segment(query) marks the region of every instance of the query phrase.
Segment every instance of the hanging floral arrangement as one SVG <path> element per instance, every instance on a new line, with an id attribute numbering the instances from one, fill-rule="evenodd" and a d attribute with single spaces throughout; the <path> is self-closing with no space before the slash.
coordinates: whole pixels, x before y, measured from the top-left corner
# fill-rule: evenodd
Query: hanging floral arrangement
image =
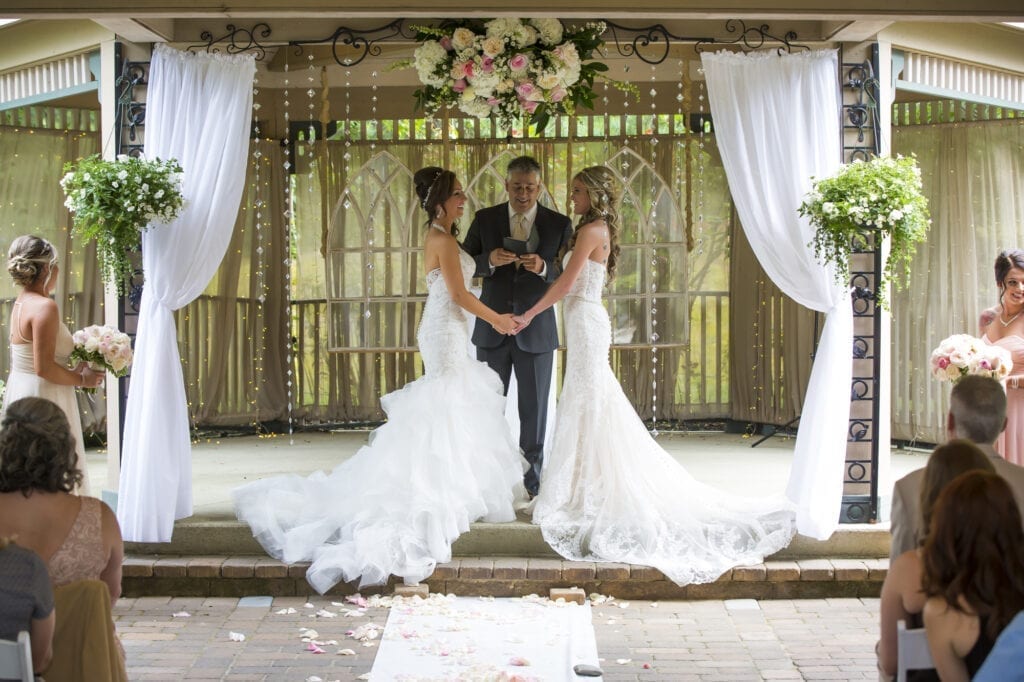
<path id="1" fill-rule="evenodd" d="M 112 160 L 104 160 L 97 154 L 65 165 L 65 174 L 60 183 L 66 195 L 65 205 L 73 214 L 73 233 L 87 242 L 95 240 L 100 264 L 101 278 L 122 293 L 132 274 L 129 252 L 140 249 L 142 232 L 153 223 L 166 223 L 176 218 L 182 208 L 181 179 L 182 169 L 176 160 L 149 160 L 121 155 Z"/>
<path id="2" fill-rule="evenodd" d="M 432 116 L 441 107 L 456 107 L 465 114 L 479 118 L 495 117 L 500 124 L 509 129 L 518 120 L 528 117 L 528 122 L 543 130 L 552 114 L 571 114 L 580 106 L 592 109 L 596 95 L 593 88 L 595 79 L 601 77 L 620 89 L 636 94 L 636 86 L 599 76 L 608 70 L 607 64 L 592 59 L 603 45 L 604 23 L 598 22 L 567 28 L 557 19 L 498 18 L 490 20 L 463 20 L 443 23 L 438 27 L 414 26 L 419 44 L 413 59 L 395 63 L 394 68 L 415 67 L 423 87 L 415 92 L 417 107 Z"/>
<path id="3" fill-rule="evenodd" d="M 923 194 L 920 171 L 915 159 L 908 157 L 875 157 L 869 161 L 858 160 L 843 166 L 832 176 L 816 180 L 797 212 L 808 218 L 817 231 L 811 244 L 818 259 L 834 265 L 838 284 L 847 284 L 849 280 L 849 258 L 851 253 L 865 248 L 872 233 L 879 240 L 886 237 L 890 238 L 890 250 L 882 272 L 876 276 L 875 297 L 880 307 L 887 308 L 888 304 L 885 294 L 888 282 L 901 289 L 909 277 L 909 265 L 918 243 L 924 240 L 930 221 L 927 200 Z"/>

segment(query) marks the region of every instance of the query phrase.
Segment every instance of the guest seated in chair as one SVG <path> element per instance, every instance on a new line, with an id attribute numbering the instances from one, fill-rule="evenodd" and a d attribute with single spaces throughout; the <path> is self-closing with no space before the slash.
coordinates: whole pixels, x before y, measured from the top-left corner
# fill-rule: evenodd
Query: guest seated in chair
<path id="1" fill-rule="evenodd" d="M 901 554 L 892 561 L 881 591 L 880 610 L 880 638 L 877 649 L 878 664 L 882 679 L 892 679 L 897 670 L 897 622 L 904 619 L 908 628 L 922 628 L 921 614 L 927 598 L 922 589 L 922 568 L 920 547 Z M 915 504 L 921 511 L 926 529 L 932 520 L 935 502 L 946 485 L 965 472 L 977 470 L 995 472 L 988 455 L 976 445 L 966 440 L 954 440 L 936 448 L 930 456 L 924 472 L 919 501 Z M 909 678 L 919 682 L 938 679 L 933 671 L 917 671 Z"/>
<path id="2" fill-rule="evenodd" d="M 976 674 L 1002 631 L 1024 607 L 1024 536 L 1020 511 L 1009 486 L 1003 478 L 991 472 L 973 471 L 959 476 L 943 490 L 935 506 L 928 535 L 922 548 L 923 588 L 928 597 L 923 613 L 929 647 L 939 675 L 944 682 L 965 682 Z"/>
<path id="3" fill-rule="evenodd" d="M 43 398 L 25 397 L 10 404 L 0 423 L 0 536 L 16 536 L 20 545 L 32 550 L 45 561 L 53 585 L 57 620 L 50 677 L 61 680 L 124 679 L 124 656 L 114 630 L 111 608 L 120 595 L 123 545 L 117 520 L 112 510 L 97 498 L 75 496 L 72 492 L 82 479 L 76 467 L 75 442 L 64 413 L 58 405 Z M 84 665 L 96 663 L 116 671 L 99 673 Z M 94 602 L 97 596 L 103 597 L 101 605 Z"/>
<path id="4" fill-rule="evenodd" d="M 37 554 L 14 543 L 5 537 L 0 537 L 0 640 L 16 641 L 21 631 L 27 631 L 30 635 L 33 668 L 36 673 L 44 672 L 52 657 L 52 643 L 55 621 L 53 593 L 46 567 Z"/>

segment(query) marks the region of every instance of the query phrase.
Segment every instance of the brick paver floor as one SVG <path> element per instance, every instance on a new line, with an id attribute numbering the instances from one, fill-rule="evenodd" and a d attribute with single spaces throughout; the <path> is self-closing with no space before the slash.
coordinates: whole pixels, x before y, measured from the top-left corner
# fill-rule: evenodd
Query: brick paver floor
<path id="1" fill-rule="evenodd" d="M 658 601 L 611 602 L 593 605 L 595 633 L 606 681 L 623 681 L 872 679 L 877 677 L 873 647 L 877 637 L 878 599 L 814 599 L 802 600 Z M 114 613 L 128 657 L 129 678 L 135 680 L 220 679 L 231 680 L 355 680 L 370 671 L 377 648 L 345 636 L 346 632 L 368 622 L 385 625 L 387 608 L 371 607 L 361 616 L 345 616 L 351 605 L 338 605 L 337 598 L 275 598 L 270 606 L 231 598 L 189 598 L 143 597 L 119 600 Z M 338 644 L 324 644 L 322 655 L 307 650 L 310 644 L 302 642 L 300 628 L 316 629 L 318 641 L 336 640 Z M 244 641 L 233 641 L 232 632 L 244 635 Z M 353 654 L 338 654 L 348 648 Z"/>

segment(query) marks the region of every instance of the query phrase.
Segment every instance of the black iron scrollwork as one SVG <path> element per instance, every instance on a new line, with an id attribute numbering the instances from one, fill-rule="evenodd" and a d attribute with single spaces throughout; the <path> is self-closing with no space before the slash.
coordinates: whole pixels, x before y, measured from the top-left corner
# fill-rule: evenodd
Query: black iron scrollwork
<path id="1" fill-rule="evenodd" d="M 768 44 L 777 44 L 778 53 L 791 53 L 795 50 L 810 50 L 808 46 L 794 44 L 798 37 L 795 32 L 790 31 L 779 37 L 770 33 L 770 27 L 766 24 L 748 27 L 743 20 L 731 19 L 726 22 L 725 27 L 727 33 L 736 35 L 731 39 L 726 39 L 703 36 L 683 36 L 674 34 L 661 24 L 642 27 L 629 27 L 609 21 L 604 21 L 610 32 L 617 52 L 621 55 L 627 57 L 635 56 L 648 64 L 660 64 L 668 57 L 671 41 L 695 43 L 694 50 L 699 53 L 709 46 L 719 46 L 738 45 L 745 51 L 761 49 Z"/>
<path id="2" fill-rule="evenodd" d="M 222 44 L 225 52 L 229 54 L 237 54 L 249 52 L 254 52 L 256 61 L 262 61 L 266 56 L 266 47 L 259 39 L 265 40 L 270 37 L 272 31 L 268 24 L 261 22 L 249 29 L 237 27 L 231 23 L 225 27 L 226 33 L 215 38 L 210 31 L 203 31 L 200 35 L 200 40 L 205 42 L 189 46 L 185 48 L 191 53 L 203 48 L 207 53 L 215 53 L 220 52 Z"/>
<path id="3" fill-rule="evenodd" d="M 873 383 L 873 377 L 868 377 L 864 378 L 856 377 L 852 379 L 851 390 L 851 400 L 871 400 L 871 383 Z"/>
<path id="4" fill-rule="evenodd" d="M 295 55 L 302 55 L 304 45 L 330 44 L 335 62 L 342 66 L 349 67 L 357 65 L 368 56 L 379 56 L 382 52 L 379 42 L 398 37 L 409 39 L 415 38 L 415 33 L 410 33 L 406 28 L 404 19 L 398 19 L 386 25 L 370 29 L 356 29 L 340 26 L 330 35 L 320 39 L 290 41 L 289 46 L 295 47 Z M 339 54 L 339 46 L 348 54 Z"/>
<path id="5" fill-rule="evenodd" d="M 848 441 L 857 442 L 865 440 L 868 436 L 870 432 L 870 424 L 868 421 L 860 419 L 851 419 L 848 430 Z"/>
<path id="6" fill-rule="evenodd" d="M 141 130 L 145 128 L 146 104 L 138 100 L 136 90 L 147 85 L 148 79 L 148 62 L 138 62 L 124 61 L 120 74 L 115 83 L 117 128 L 122 136 L 119 152 L 136 157 L 142 154 Z"/>

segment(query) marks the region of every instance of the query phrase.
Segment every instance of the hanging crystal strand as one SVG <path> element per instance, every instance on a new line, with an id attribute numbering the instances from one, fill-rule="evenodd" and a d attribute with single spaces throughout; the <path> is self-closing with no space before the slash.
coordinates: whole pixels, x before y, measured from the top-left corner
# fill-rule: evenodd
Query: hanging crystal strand
<path id="1" fill-rule="evenodd" d="M 286 298 L 285 312 L 286 344 L 286 392 L 289 444 L 294 445 L 294 430 L 293 413 L 294 407 L 293 394 L 294 333 L 292 315 L 292 281 L 291 272 L 293 197 L 291 189 L 291 156 L 294 151 L 291 141 L 290 119 L 289 66 L 286 58 L 284 66 L 283 112 L 284 124 L 284 161 L 283 165 L 284 175 L 284 231 L 286 256 L 283 261 L 284 269 L 284 287 Z"/>
<path id="2" fill-rule="evenodd" d="M 370 304 L 374 265 L 373 260 L 374 256 L 373 252 L 375 227 L 375 212 L 377 200 L 376 196 L 372 199 L 367 212 L 366 231 L 364 242 L 364 258 L 366 271 L 364 281 L 365 310 L 364 315 L 367 320 L 371 317 Z M 369 147 L 371 158 L 375 150 L 379 127 L 376 117 L 377 108 L 376 81 L 378 73 L 374 70 L 371 74 L 372 87 L 371 106 L 371 115 L 366 124 L 366 136 L 370 141 Z M 376 354 L 377 364 L 381 362 L 381 355 Z M 366 337 L 368 341 L 370 337 L 368 328 Z"/>
<path id="3" fill-rule="evenodd" d="M 657 237 L 657 221 L 656 203 L 652 201 L 648 220 L 650 245 L 650 276 L 651 280 L 649 316 L 650 326 L 652 390 L 651 399 L 651 435 L 655 437 L 659 435 L 657 427 L 657 389 L 658 385 L 657 366 L 657 342 L 659 338 L 657 331 L 657 269 L 658 263 L 656 247 Z M 652 168 L 657 168 L 656 161 L 656 151 L 658 127 L 656 96 L 656 68 L 653 64 L 650 68 L 650 75 L 651 87 L 649 91 L 651 113 L 650 124 L 652 135 L 650 142 L 651 147 L 650 158 Z"/>
<path id="4" fill-rule="evenodd" d="M 351 128 L 350 124 L 351 104 L 351 71 L 346 69 L 345 73 L 344 94 L 344 115 L 342 136 L 344 149 L 343 156 L 343 180 L 344 188 L 342 198 L 343 207 L 347 211 L 351 206 L 351 195 L 349 195 L 351 150 Z M 347 233 L 350 223 L 346 214 L 344 224 Z"/>
<path id="5" fill-rule="evenodd" d="M 697 210 L 697 234 L 696 245 L 698 255 L 703 254 L 704 212 L 704 184 L 706 126 L 705 118 L 702 114 L 700 118 L 701 122 L 699 134 L 698 155 Z M 702 77 L 699 83 L 699 111 L 704 115 L 705 91 L 705 82 Z M 699 71 L 703 75 L 703 68 Z"/>
<path id="6" fill-rule="evenodd" d="M 611 157 L 610 147 L 609 128 L 610 122 L 608 89 L 609 85 L 607 79 L 603 79 L 603 94 L 602 101 L 604 105 L 603 122 L 603 132 L 604 154 L 605 160 Z"/>
<path id="7" fill-rule="evenodd" d="M 261 331 L 255 345 L 254 354 L 254 380 L 252 404 L 254 409 L 254 426 L 258 435 L 263 436 L 263 429 L 260 417 L 260 392 L 264 377 L 264 350 L 267 329 L 264 306 L 266 295 L 265 269 L 264 265 L 262 197 L 261 176 L 262 152 L 260 146 L 260 136 L 261 132 L 258 114 L 261 105 L 257 100 L 259 91 L 258 69 L 253 84 L 253 135 L 254 139 L 253 162 L 253 205 L 255 210 L 254 223 L 256 294 L 256 321 L 260 326 Z"/>

